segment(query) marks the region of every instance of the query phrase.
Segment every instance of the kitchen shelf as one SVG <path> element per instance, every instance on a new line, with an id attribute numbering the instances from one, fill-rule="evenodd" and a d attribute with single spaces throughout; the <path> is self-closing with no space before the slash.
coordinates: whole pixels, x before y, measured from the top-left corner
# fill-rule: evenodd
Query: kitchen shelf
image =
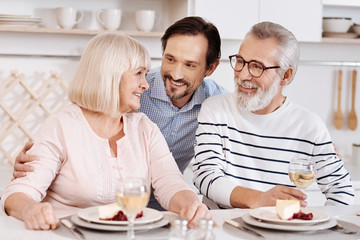
<path id="1" fill-rule="evenodd" d="M 332 43 L 347 44 L 345 43 L 352 44 L 360 44 L 360 38 L 337 38 L 327 37 L 323 37 L 322 39 L 322 43 Z"/>
<path id="2" fill-rule="evenodd" d="M 104 30 L 99 30 L 77 29 L 66 29 L 54 28 L 32 27 L 13 26 L 5 25 L 1 26 L 0 24 L 0 32 L 8 32 L 29 33 L 36 33 L 53 34 L 86 35 L 95 35 L 106 32 L 110 32 L 112 31 Z M 115 32 L 117 32 L 135 37 L 155 37 L 157 38 L 162 36 L 164 32 L 151 32 L 131 31 L 127 31 L 119 30 Z"/>
<path id="3" fill-rule="evenodd" d="M 0 25 L 0 32 L 4 32 L 27 33 L 35 33 L 52 34 L 75 35 L 95 35 L 106 32 L 112 32 L 107 30 L 99 30 L 77 29 L 66 29 L 54 28 L 34 27 L 10 26 Z M 115 31 L 126 35 L 136 37 L 162 38 L 163 32 L 149 32 L 133 31 L 119 30 Z M 323 37 L 322 40 L 323 43 L 343 43 L 360 44 L 360 38 L 341 38 Z"/>

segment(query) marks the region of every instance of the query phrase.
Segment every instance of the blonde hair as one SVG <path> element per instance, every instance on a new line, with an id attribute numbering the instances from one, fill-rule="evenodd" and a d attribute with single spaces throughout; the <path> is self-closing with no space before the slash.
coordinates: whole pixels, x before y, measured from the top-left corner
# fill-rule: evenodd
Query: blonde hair
<path id="1" fill-rule="evenodd" d="M 70 101 L 80 106 L 89 110 L 115 116 L 119 116 L 120 103 L 119 86 L 123 73 L 130 70 L 134 70 L 140 67 L 150 68 L 151 59 L 148 53 L 144 47 L 137 41 L 131 37 L 115 33 L 104 33 L 96 36 L 88 43 L 82 55 L 75 75 L 70 85 L 69 94 Z"/>

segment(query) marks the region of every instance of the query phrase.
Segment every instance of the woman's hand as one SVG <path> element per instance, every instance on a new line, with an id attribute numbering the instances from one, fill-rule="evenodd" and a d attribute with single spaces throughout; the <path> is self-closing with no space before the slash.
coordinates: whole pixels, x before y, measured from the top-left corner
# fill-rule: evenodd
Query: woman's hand
<path id="1" fill-rule="evenodd" d="M 180 210 L 179 215 L 182 218 L 184 218 L 188 220 L 188 227 L 192 228 L 196 227 L 197 224 L 200 219 L 204 218 L 209 219 L 213 219 L 213 217 L 206 205 L 202 203 L 199 201 L 191 203 L 190 203 L 185 206 Z"/>
<path id="2" fill-rule="evenodd" d="M 171 198 L 170 203 L 170 211 L 178 213 L 180 217 L 188 220 L 188 227 L 192 228 L 196 227 L 198 221 L 203 218 L 214 219 L 211 213 L 205 204 L 201 203 L 198 197 L 195 192 L 187 190 L 181 191 L 177 193 Z"/>
<path id="3" fill-rule="evenodd" d="M 27 229 L 36 230 L 43 230 L 56 229 L 59 224 L 59 220 L 54 214 L 52 206 L 48 203 L 39 203 L 35 201 L 24 193 L 18 192 L 12 194 L 6 199 L 4 207 L 7 214 L 16 218 L 20 220 L 24 221 L 25 225 Z"/>
<path id="4" fill-rule="evenodd" d="M 24 222 L 27 229 L 36 230 L 47 230 L 51 229 L 53 230 L 57 228 L 59 224 L 59 220 L 54 214 L 52 206 L 48 203 L 36 203 L 38 202 L 26 206 L 23 210 L 23 212 L 22 217 Z"/>

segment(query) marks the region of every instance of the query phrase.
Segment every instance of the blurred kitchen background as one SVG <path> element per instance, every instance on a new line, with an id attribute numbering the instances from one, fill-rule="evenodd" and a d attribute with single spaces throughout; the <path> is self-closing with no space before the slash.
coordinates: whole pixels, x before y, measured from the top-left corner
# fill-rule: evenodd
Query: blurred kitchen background
<path id="1" fill-rule="evenodd" d="M 0 5 L 0 166 L 4 169 L 11 169 L 11 163 L 26 141 L 28 141 L 46 116 L 66 103 L 66 89 L 75 71 L 81 53 L 88 41 L 97 34 L 105 31 L 96 20 L 96 12 L 101 9 L 117 8 L 122 10 L 121 24 L 117 31 L 131 35 L 145 45 L 152 57 L 152 67 L 160 66 L 161 62 L 161 50 L 160 39 L 165 29 L 176 20 L 186 16 L 199 15 L 211 21 L 219 28 L 222 39 L 222 54 L 220 66 L 211 77 L 229 91 L 233 91 L 233 72 L 229 64 L 228 56 L 237 53 L 242 38 L 252 25 L 258 22 L 267 20 L 279 23 L 291 30 L 300 42 L 301 50 L 301 60 L 295 80 L 284 91 L 291 99 L 317 113 L 326 124 L 336 146 L 353 178 L 359 174 L 360 158 L 360 125 L 354 130 L 349 129 L 348 118 L 352 104 L 352 70 L 360 71 L 360 33 L 355 33 L 351 25 L 360 23 L 360 0 L 354 0 L 220 0 L 65 0 L 59 1 L 37 0 L 1 0 Z M 84 12 L 84 19 L 72 29 L 61 29 L 57 23 L 55 13 L 56 7 L 72 7 Z M 151 32 L 142 32 L 137 30 L 135 22 L 135 11 L 142 9 L 155 10 L 158 19 Z M 323 17 L 351 18 L 351 23 L 339 32 L 323 31 Z M 334 116 L 338 105 L 339 70 L 342 70 L 341 107 L 344 123 L 340 130 L 334 127 Z M 358 81 L 355 91 L 355 112 L 360 119 L 360 85 Z M 8 170 L 6 175 L 0 172 L 0 183 L 9 179 Z M 356 188 L 360 190 L 360 181 L 355 181 Z M 191 183 L 191 174 L 187 176 Z"/>

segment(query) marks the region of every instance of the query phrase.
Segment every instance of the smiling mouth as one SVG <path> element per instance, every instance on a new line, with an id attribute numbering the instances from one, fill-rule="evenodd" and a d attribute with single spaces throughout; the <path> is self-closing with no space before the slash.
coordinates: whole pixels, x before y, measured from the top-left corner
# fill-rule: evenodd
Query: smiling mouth
<path id="1" fill-rule="evenodd" d="M 259 87 L 254 84 L 249 82 L 243 81 L 238 80 L 238 87 L 239 87 L 246 90 L 250 90 L 254 91 L 258 89 L 258 88 Z"/>
<path id="2" fill-rule="evenodd" d="M 175 81 L 171 79 L 169 79 L 172 84 L 176 86 L 182 86 L 186 84 L 183 82 Z"/>
<path id="3" fill-rule="evenodd" d="M 133 93 L 135 96 L 140 97 L 141 97 L 141 94 L 139 93 Z"/>

